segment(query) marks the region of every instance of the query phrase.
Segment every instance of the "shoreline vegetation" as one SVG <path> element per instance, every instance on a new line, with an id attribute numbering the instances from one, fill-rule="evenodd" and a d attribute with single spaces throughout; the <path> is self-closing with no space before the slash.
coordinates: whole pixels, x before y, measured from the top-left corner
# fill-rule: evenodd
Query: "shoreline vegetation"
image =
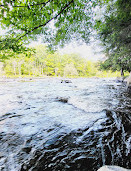
<path id="1" fill-rule="evenodd" d="M 114 77 L 116 76 L 112 77 L 114 76 L 106 77 L 108 76 L 102 77 L 93 76 L 87 77 L 68 77 L 52 76 L 27 76 L 29 75 L 15 76 L 16 77 L 12 76 L 8 76 L 8 77 L 4 75 L 2 77 L 0 74 L 0 82 L 13 81 L 24 81 L 22 82 L 31 81 L 41 80 L 48 79 L 57 79 L 64 82 L 60 82 L 62 83 L 66 83 L 66 81 L 71 81 L 71 80 L 79 78 L 84 79 L 111 79 L 115 80 L 119 82 L 127 82 L 127 79 L 129 76 L 128 72 L 127 74 L 124 78 L 124 79 L 121 77 Z"/>
<path id="2" fill-rule="evenodd" d="M 113 71 L 110 70 L 106 71 L 102 71 L 98 70 L 97 72 L 93 74 L 93 75 L 89 73 L 90 74 L 82 76 L 78 75 L 68 75 L 64 76 L 64 75 L 62 76 L 58 75 L 60 76 L 44 75 L 45 74 L 41 75 L 33 75 L 21 74 L 23 75 L 16 74 L 10 73 L 12 74 L 6 74 L 5 71 L 1 71 L 4 73 L 0 73 L 0 79 L 18 79 L 18 78 L 20 79 L 25 78 L 30 79 L 37 78 L 35 79 L 39 78 L 37 79 L 52 78 L 60 78 L 62 79 L 71 78 L 69 79 L 74 78 L 116 78 L 121 79 L 121 73 L 118 71 L 113 72 Z M 129 72 L 125 72 L 124 74 L 124 78 L 128 77 L 129 76 Z"/>
<path id="3" fill-rule="evenodd" d="M 18 54 L 14 52 L 10 52 L 10 51 L 4 54 L 5 56 L 4 58 L 0 60 L 0 77 L 5 78 L 45 78 L 49 77 L 72 78 L 81 78 L 79 77 L 87 78 L 98 77 L 96 78 L 115 77 L 121 77 L 121 74 L 119 70 L 117 71 L 107 70 L 101 69 L 102 61 L 98 61 L 94 62 L 82 57 L 77 54 L 65 54 L 61 55 L 61 54 L 57 52 L 53 53 L 49 52 L 45 46 L 43 45 L 39 45 L 34 48 L 30 53 L 22 54 Z M 125 71 L 124 75 L 125 77 L 129 75 L 129 73 Z"/>

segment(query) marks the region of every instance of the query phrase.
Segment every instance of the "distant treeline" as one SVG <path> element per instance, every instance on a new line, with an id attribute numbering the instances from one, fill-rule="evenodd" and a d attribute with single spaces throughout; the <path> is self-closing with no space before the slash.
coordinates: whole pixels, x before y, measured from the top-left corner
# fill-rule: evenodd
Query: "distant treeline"
<path id="1" fill-rule="evenodd" d="M 35 47 L 35 50 L 29 53 L 25 54 L 16 54 L 14 53 L 11 57 L 10 54 L 5 54 L 7 55 L 6 57 L 1 64 L 3 63 L 3 67 L 1 67 L 1 72 L 7 76 L 17 76 L 47 76 L 76 77 L 89 77 L 96 76 L 100 77 L 107 76 L 118 76 L 118 73 L 112 73 L 111 71 L 105 72 L 107 71 L 99 71 L 99 63 L 92 62 L 87 60 L 87 59 L 81 57 L 77 54 L 66 54 L 62 55 L 59 53 L 52 53 L 48 51 L 47 50 L 45 46 L 41 45 Z M 10 56 L 8 59 L 8 55 Z"/>

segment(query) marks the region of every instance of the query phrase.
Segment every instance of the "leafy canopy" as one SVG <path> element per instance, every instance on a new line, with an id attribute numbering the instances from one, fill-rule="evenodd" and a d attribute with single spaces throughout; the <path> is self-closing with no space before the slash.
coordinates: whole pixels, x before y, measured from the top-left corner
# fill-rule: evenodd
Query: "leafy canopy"
<path id="1" fill-rule="evenodd" d="M 102 6 L 105 11 L 103 15 L 100 19 L 96 20 L 96 27 L 98 34 L 98 38 L 102 41 L 102 45 L 105 49 L 105 54 L 106 52 L 108 58 L 102 66 L 103 68 L 107 69 L 111 68 L 114 70 L 120 70 L 120 68 L 122 68 L 128 71 L 131 71 L 131 1 L 129 0 L 112 0 L 103 4 Z"/>
<path id="2" fill-rule="evenodd" d="M 89 39 L 89 35 L 91 31 L 91 22 L 92 8 L 96 6 L 97 0 L 59 0 L 4 0 L 0 2 L 1 9 L 0 14 L 0 20 L 2 28 L 8 28 L 9 32 L 4 36 L 0 37 L 0 44 L 1 42 L 0 50 L 11 48 L 15 51 L 22 50 L 23 46 L 22 47 L 23 43 L 28 43 L 28 41 L 32 39 L 36 39 L 38 35 L 43 35 L 43 41 L 47 43 L 51 44 L 56 47 L 59 43 L 62 47 L 65 42 L 69 42 L 72 38 L 77 40 L 81 39 L 88 43 Z"/>

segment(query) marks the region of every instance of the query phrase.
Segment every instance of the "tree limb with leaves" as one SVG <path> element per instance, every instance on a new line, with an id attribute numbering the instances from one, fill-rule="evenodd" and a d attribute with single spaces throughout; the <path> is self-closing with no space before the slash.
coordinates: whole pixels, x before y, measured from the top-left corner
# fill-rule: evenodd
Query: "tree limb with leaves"
<path id="1" fill-rule="evenodd" d="M 59 45 L 62 46 L 67 43 L 72 39 L 77 39 L 75 40 L 81 39 L 88 43 L 91 30 L 92 23 L 91 22 L 92 8 L 97 4 L 97 0 L 89 1 L 91 0 L 58 0 L 60 1 L 54 0 L 28 0 L 24 1 L 4 0 L 0 4 L 1 9 L 0 12 L 0 20 L 2 28 L 8 28 L 9 32 L 4 36 L 0 37 L 0 42 L 1 46 L 0 50 L 7 49 L 12 49 L 15 51 L 19 50 L 23 43 L 28 43 L 31 39 L 36 40 L 39 34 L 41 35 L 44 43 L 45 42 L 55 46 Z"/>

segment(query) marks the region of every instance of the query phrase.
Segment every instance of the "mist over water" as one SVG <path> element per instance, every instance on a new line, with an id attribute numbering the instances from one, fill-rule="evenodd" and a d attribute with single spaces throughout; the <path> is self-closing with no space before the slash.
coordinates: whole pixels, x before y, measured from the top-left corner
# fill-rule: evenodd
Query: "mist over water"
<path id="1" fill-rule="evenodd" d="M 45 79 L 37 79 L 33 81 L 22 82 L 17 80 L 4 82 L 0 82 L 0 169 L 3 171 L 40 171 L 44 170 L 51 171 L 65 170 L 94 171 L 105 164 L 122 166 L 126 168 L 130 168 L 130 149 L 131 138 L 130 134 L 131 118 L 131 96 L 126 91 L 125 84 L 119 83 L 112 79 L 97 79 L 81 78 L 73 79 L 71 84 L 61 83 L 61 80 L 57 78 L 47 78 Z"/>

